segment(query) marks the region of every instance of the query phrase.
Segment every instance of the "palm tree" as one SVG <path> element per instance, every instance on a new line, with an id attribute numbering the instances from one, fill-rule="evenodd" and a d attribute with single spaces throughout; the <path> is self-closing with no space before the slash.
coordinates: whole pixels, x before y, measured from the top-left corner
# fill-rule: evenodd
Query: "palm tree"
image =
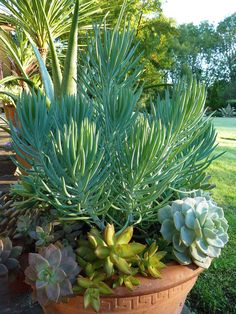
<path id="1" fill-rule="evenodd" d="M 9 23 L 15 27 L 18 26 L 31 37 L 38 49 L 43 60 L 45 61 L 48 53 L 48 44 L 49 40 L 48 35 L 48 27 L 54 41 L 64 35 L 69 33 L 71 21 L 71 17 L 75 6 L 75 0 L 26 0 L 22 1 L 16 0 L 0 0 L 0 23 Z M 88 22 L 90 17 L 99 12 L 100 10 L 96 0 L 92 0 L 88 1 L 82 1 L 80 5 L 80 17 L 78 23 L 79 29 L 86 29 L 91 28 L 91 24 Z M 43 11 L 38 8 L 42 5 L 45 16 L 40 13 Z"/>
<path id="2" fill-rule="evenodd" d="M 26 36 L 21 29 L 17 28 L 14 29 L 14 32 L 10 31 L 4 31 L 0 26 L 0 42 L 2 51 L 4 52 L 9 62 L 11 70 L 11 74 L 17 77 L 24 77 L 25 79 L 29 79 L 33 80 L 34 76 L 38 74 L 38 66 L 36 58 L 34 55 L 32 46 Z M 19 81 L 19 85 L 24 88 L 25 84 L 23 81 Z"/>

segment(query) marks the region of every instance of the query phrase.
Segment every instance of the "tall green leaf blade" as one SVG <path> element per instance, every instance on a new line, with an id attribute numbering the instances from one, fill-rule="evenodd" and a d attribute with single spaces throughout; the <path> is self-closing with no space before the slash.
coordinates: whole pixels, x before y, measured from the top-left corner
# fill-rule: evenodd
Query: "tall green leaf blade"
<path id="1" fill-rule="evenodd" d="M 39 64 L 41 76 L 43 83 L 46 95 L 51 102 L 53 101 L 54 97 L 54 89 L 53 85 L 52 80 L 44 62 L 37 48 L 29 37 L 29 41 L 30 40 L 33 47 L 33 49 Z"/>
<path id="2" fill-rule="evenodd" d="M 76 81 L 77 75 L 77 57 L 78 47 L 77 49 L 78 43 L 78 28 L 79 6 L 79 2 L 80 1 L 76 0 L 73 18 L 71 27 L 69 40 L 67 53 L 66 56 L 64 70 L 62 84 L 62 93 L 65 94 L 72 94 L 72 95 L 76 93 L 77 85 Z"/>
<path id="3" fill-rule="evenodd" d="M 49 44 L 51 53 L 52 63 L 52 73 L 54 85 L 54 92 L 56 97 L 59 96 L 61 88 L 62 77 L 62 73 L 60 68 L 60 64 L 53 39 L 53 38 L 45 12 L 43 7 L 40 1 L 39 2 L 39 9 L 41 10 L 43 18 L 45 21 L 45 23 L 47 30 L 49 40 Z"/>

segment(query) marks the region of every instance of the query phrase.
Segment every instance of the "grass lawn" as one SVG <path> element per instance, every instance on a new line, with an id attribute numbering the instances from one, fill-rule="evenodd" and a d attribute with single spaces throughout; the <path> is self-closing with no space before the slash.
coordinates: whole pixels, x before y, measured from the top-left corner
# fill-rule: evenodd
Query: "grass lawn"
<path id="1" fill-rule="evenodd" d="M 225 151 L 225 154 L 212 164 L 209 171 L 212 176 L 212 181 L 218 186 L 213 191 L 213 199 L 225 210 L 225 214 L 230 226 L 229 233 L 230 239 L 227 245 L 223 250 L 220 258 L 214 260 L 209 270 L 203 273 L 192 291 L 189 298 L 190 306 L 193 312 L 199 314 L 207 313 L 211 314 L 216 313 L 236 313 L 236 118 L 215 118 L 213 121 L 218 133 L 217 140 L 219 144 L 217 152 Z"/>

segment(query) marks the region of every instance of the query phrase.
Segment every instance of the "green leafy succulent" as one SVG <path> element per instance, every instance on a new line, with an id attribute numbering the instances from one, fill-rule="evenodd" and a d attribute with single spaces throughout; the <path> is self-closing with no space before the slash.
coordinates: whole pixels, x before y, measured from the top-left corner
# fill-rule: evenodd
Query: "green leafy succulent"
<path id="1" fill-rule="evenodd" d="M 133 236 L 133 227 L 131 226 L 127 228 L 120 234 L 116 236 L 114 225 L 107 224 L 107 225 L 104 231 L 104 236 L 102 237 L 96 229 L 92 229 L 88 234 L 88 238 L 91 244 L 94 248 L 94 252 L 96 256 L 100 259 L 104 260 L 104 269 L 109 277 L 113 272 L 113 268 L 115 267 L 124 274 L 131 275 L 132 273 L 130 259 L 135 259 L 140 253 L 144 251 L 145 245 L 138 243 L 134 242 L 130 242 Z"/>
<path id="2" fill-rule="evenodd" d="M 113 290 L 103 281 L 107 278 L 106 274 L 97 272 L 99 273 L 95 273 L 89 278 L 85 278 L 81 276 L 77 279 L 77 282 L 79 289 L 80 287 L 84 294 L 84 307 L 87 308 L 90 304 L 97 313 L 99 311 L 100 305 L 100 295 L 109 295 L 113 294 Z M 73 291 L 77 292 L 81 292 L 78 288 Z"/>
<path id="3" fill-rule="evenodd" d="M 75 280 L 78 273 L 79 273 L 79 269 L 78 265 L 75 260 L 75 256 L 72 249 L 68 247 L 59 248 L 52 244 L 46 248 L 39 253 L 29 253 L 29 265 L 25 271 L 26 278 L 26 282 L 30 285 L 35 287 L 35 296 L 38 302 L 42 305 L 44 305 L 51 301 L 57 302 L 61 297 L 69 296 L 73 294 L 72 285 Z"/>
<path id="4" fill-rule="evenodd" d="M 164 239 L 172 243 L 173 247 L 173 253 L 177 261 L 185 265 L 193 262 L 200 267 L 207 268 L 210 266 L 211 262 L 214 257 L 219 257 L 221 250 L 228 241 L 228 233 L 227 235 L 228 225 L 227 221 L 224 217 L 223 209 L 217 206 L 211 199 L 209 200 L 203 197 L 197 197 L 193 198 L 187 198 L 175 201 L 169 206 L 160 209 L 158 214 L 159 220 L 162 225 L 160 230 Z"/>
<path id="5" fill-rule="evenodd" d="M 155 278 L 159 278 L 161 277 L 160 270 L 167 266 L 160 260 L 166 255 L 166 252 L 162 251 L 158 252 L 158 248 L 155 242 L 153 242 L 140 259 L 139 263 L 138 263 L 140 271 L 143 276 L 147 276 L 150 275 Z"/>
<path id="6" fill-rule="evenodd" d="M 77 260 L 82 269 L 83 274 L 78 277 L 77 284 L 74 288 L 74 292 L 79 293 L 84 293 L 84 307 L 87 308 L 90 304 L 96 312 L 100 306 L 100 295 L 104 295 L 113 293 L 111 287 L 115 288 L 123 285 L 130 290 L 132 290 L 141 283 L 135 275 L 139 273 L 157 278 L 160 278 L 160 271 L 165 265 L 160 261 L 164 256 L 166 252 L 157 252 L 158 246 L 154 243 L 147 249 L 145 245 L 135 242 L 131 242 L 133 235 L 133 226 L 130 226 L 116 235 L 114 225 L 107 224 L 102 235 L 95 227 L 87 234 L 88 240 L 78 240 Z"/>
<path id="7" fill-rule="evenodd" d="M 134 286 L 136 286 L 140 285 L 140 280 L 136 277 L 134 276 L 137 271 L 137 270 L 132 274 L 134 275 L 122 275 L 120 274 L 118 278 L 113 282 L 113 288 L 119 287 L 120 286 L 125 285 L 125 287 L 132 291 L 134 288 Z"/>
<path id="8" fill-rule="evenodd" d="M 47 224 L 47 225 L 42 227 L 37 225 L 35 231 L 31 231 L 29 234 L 32 239 L 36 240 L 35 245 L 38 247 L 46 246 L 54 240 L 54 236 L 55 235 L 51 234 L 52 230 L 52 224 Z"/>
<path id="9" fill-rule="evenodd" d="M 21 255 L 22 251 L 22 247 L 18 246 L 13 247 L 12 244 L 11 240 L 7 237 L 8 238 L 0 238 L 0 275 L 4 275 L 9 273 L 8 272 L 16 269 L 19 268 L 19 261 L 16 259 Z"/>
<path id="10" fill-rule="evenodd" d="M 24 236 L 28 235 L 32 227 L 32 218 L 29 216 L 23 215 L 18 217 L 16 229 L 17 234 Z"/>

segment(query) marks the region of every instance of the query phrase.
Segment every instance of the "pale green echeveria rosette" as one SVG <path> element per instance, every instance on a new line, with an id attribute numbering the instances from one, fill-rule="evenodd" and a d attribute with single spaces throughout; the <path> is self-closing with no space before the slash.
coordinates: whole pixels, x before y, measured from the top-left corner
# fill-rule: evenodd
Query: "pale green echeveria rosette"
<path id="1" fill-rule="evenodd" d="M 180 264 L 187 265 L 193 262 L 200 267 L 207 268 L 209 267 L 213 258 L 219 257 L 221 250 L 228 241 L 228 236 L 227 232 L 228 228 L 228 223 L 224 216 L 223 209 L 217 206 L 212 200 L 208 200 L 204 197 L 197 197 L 193 198 L 186 198 L 182 200 L 173 201 L 171 206 L 167 206 L 160 209 L 158 215 L 159 222 L 162 224 L 160 231 L 164 239 L 172 243 L 173 247 L 173 253 L 176 259 Z"/>

